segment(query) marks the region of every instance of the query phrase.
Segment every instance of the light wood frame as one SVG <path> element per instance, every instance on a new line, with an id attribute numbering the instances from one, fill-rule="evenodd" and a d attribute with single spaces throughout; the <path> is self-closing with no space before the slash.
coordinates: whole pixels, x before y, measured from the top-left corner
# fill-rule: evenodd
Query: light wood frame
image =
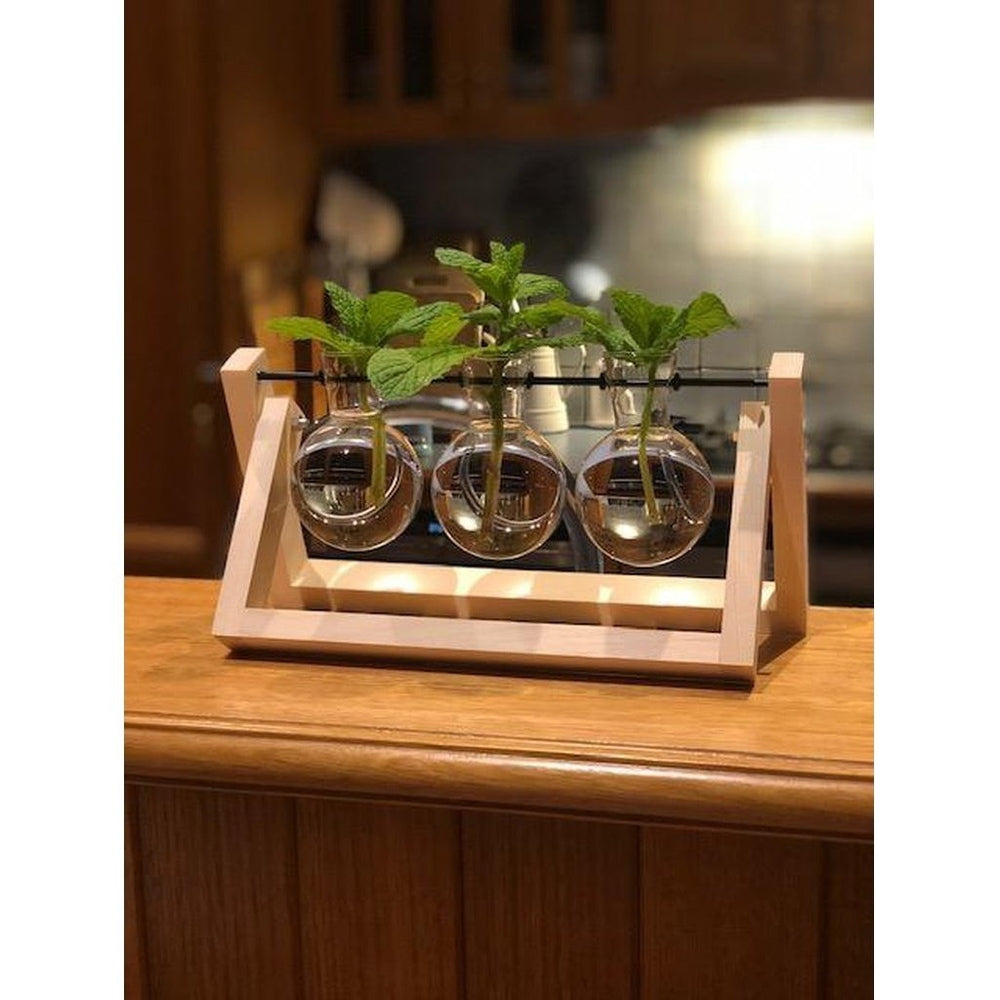
<path id="1" fill-rule="evenodd" d="M 262 348 L 239 348 L 222 367 L 222 381 L 244 481 L 214 619 L 212 633 L 231 649 L 271 650 L 440 664 L 487 665 L 497 668 L 689 677 L 753 685 L 758 670 L 758 651 L 765 638 L 777 633 L 794 639 L 805 635 L 808 587 L 802 353 L 775 353 L 768 374 L 768 402 L 743 402 L 739 416 L 726 578 L 710 579 L 426 565 L 309 558 L 289 494 L 289 468 L 300 437 L 299 407 L 256 376 L 267 360 Z M 762 579 L 769 512 L 773 540 L 774 582 Z"/>

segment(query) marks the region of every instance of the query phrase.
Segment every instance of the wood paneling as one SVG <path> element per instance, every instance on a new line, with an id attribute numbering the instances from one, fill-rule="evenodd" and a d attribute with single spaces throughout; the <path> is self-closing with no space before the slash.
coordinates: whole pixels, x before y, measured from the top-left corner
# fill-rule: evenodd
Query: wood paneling
<path id="1" fill-rule="evenodd" d="M 654 999 L 710 997 L 714 1000 L 797 1000 L 818 996 L 821 953 L 822 848 L 820 842 L 739 834 L 645 828 L 642 834 L 642 912 L 643 998 Z"/>
<path id="2" fill-rule="evenodd" d="M 125 590 L 126 773 L 133 779 L 148 777 L 340 794 L 639 819 L 644 818 L 869 838 L 873 827 L 872 611 L 812 609 L 807 639 L 767 660 L 754 692 L 443 671 L 354 662 L 293 662 L 282 655 L 234 658 L 210 634 L 217 582 L 128 579 Z"/>
<path id="3" fill-rule="evenodd" d="M 621 825 L 593 824 L 499 814 L 465 814 L 463 818 L 463 866 L 465 890 L 465 933 L 467 996 L 472 1000 L 553 1000 L 633 998 L 636 979 L 637 828 Z"/>
<path id="4" fill-rule="evenodd" d="M 210 98 L 210 39 L 198 0 L 165 0 L 161 3 L 133 2 L 126 4 L 125 57 L 125 443 L 125 520 L 131 524 L 174 527 L 198 538 L 209 532 L 218 515 L 219 478 L 203 474 L 204 453 L 214 454 L 211 388 L 198 380 L 197 363 L 214 355 L 217 293 L 214 242 L 215 193 L 211 173 L 213 116 Z M 207 550 L 179 553 L 176 569 L 193 575 L 208 571 Z M 127 566 L 163 565 L 155 548 L 149 560 L 141 538 L 130 537 Z"/>
<path id="5" fill-rule="evenodd" d="M 298 799 L 299 868 L 301 883 L 304 997 L 313 998 L 349 998 L 353 1000 L 446 1000 L 462 996 L 460 963 L 461 935 L 458 813 L 441 810 Z"/>
<path id="6" fill-rule="evenodd" d="M 865 844 L 829 843 L 825 845 L 826 892 L 825 897 L 826 928 L 824 964 L 825 1000 L 863 1000 L 874 995 L 873 847 Z"/>
<path id="7" fill-rule="evenodd" d="M 135 819 L 136 795 L 134 787 L 126 786 L 124 799 L 125 813 L 124 836 L 124 878 L 125 888 L 124 911 L 124 993 L 126 1000 L 144 1000 L 147 995 L 145 985 L 144 932 L 143 920 L 144 910 L 141 894 L 142 877 L 139 865 L 138 826 Z"/>
<path id="8" fill-rule="evenodd" d="M 147 975 L 151 1000 L 273 1000 L 297 997 L 300 974 L 297 885 L 292 801 L 274 797 L 143 787 L 138 790 L 137 817 L 141 832 L 142 897 L 145 909 Z"/>

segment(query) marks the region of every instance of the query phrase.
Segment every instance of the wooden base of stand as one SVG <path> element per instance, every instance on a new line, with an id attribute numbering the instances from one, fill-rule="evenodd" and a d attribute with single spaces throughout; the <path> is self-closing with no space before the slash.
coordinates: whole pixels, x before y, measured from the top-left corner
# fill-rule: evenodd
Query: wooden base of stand
<path id="1" fill-rule="evenodd" d="M 300 412 L 291 398 L 275 395 L 270 383 L 256 379 L 266 357 L 262 349 L 240 348 L 222 368 L 222 378 L 244 480 L 212 631 L 229 648 L 279 651 L 501 668 L 694 678 L 752 685 L 757 674 L 758 650 L 769 634 L 805 635 L 808 580 L 801 354 L 775 354 L 769 370 L 769 402 L 744 402 L 741 407 L 725 580 L 442 566 L 312 559 L 307 556 L 299 522 L 289 499 L 290 464 L 298 444 Z M 762 579 L 769 513 L 772 531 L 775 581 Z"/>

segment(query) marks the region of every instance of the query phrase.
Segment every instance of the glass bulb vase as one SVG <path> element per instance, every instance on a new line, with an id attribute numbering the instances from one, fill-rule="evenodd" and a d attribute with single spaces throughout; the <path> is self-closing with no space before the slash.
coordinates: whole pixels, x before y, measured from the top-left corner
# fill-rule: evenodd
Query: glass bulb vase
<path id="1" fill-rule="evenodd" d="M 669 423 L 670 387 L 667 383 L 675 371 L 674 357 L 658 365 L 640 366 L 627 359 L 605 356 L 603 366 L 616 426 L 589 451 L 576 478 L 575 495 L 584 529 L 596 546 L 610 558 L 633 567 L 648 568 L 663 565 L 685 554 L 697 543 L 709 525 L 714 502 L 714 483 L 709 465 L 697 447 Z"/>
<path id="2" fill-rule="evenodd" d="M 348 552 L 364 552 L 379 548 L 396 539 L 410 524 L 422 499 L 423 475 L 420 461 L 408 438 L 385 422 L 379 399 L 352 358 L 324 352 L 328 414 L 304 438 L 292 462 L 290 497 L 303 526 L 313 537 L 328 546 Z M 353 379 L 341 382 L 341 375 Z"/>
<path id="3" fill-rule="evenodd" d="M 450 443 L 437 462 L 431 476 L 430 496 L 434 512 L 447 537 L 466 553 L 487 560 L 511 560 L 530 554 L 548 539 L 561 519 L 567 491 L 563 464 L 546 440 L 522 421 L 524 382 L 529 368 L 525 356 L 507 359 L 469 361 L 463 369 L 470 404 L 485 404 L 485 417 L 471 419 L 469 426 Z"/>

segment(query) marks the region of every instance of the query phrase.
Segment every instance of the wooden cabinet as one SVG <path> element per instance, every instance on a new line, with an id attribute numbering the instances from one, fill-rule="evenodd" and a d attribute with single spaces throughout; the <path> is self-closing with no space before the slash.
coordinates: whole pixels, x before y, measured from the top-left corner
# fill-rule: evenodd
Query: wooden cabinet
<path id="1" fill-rule="evenodd" d="M 874 28 L 872 0 L 817 0 L 817 23 L 816 88 L 818 93 L 823 96 L 868 99 L 872 98 L 874 87 Z"/>
<path id="2" fill-rule="evenodd" d="M 320 89 L 322 131 L 334 145 L 461 137 L 530 138 L 646 127 L 712 106 L 814 97 L 872 97 L 872 0 L 674 0 L 481 0 L 473 5 L 458 0 L 314 0 L 318 57 L 326 69 Z"/>
<path id="3" fill-rule="evenodd" d="M 809 637 L 790 648 L 765 654 L 764 675 L 754 691 L 436 670 L 382 663 L 308 663 L 256 655 L 232 659 L 209 632 L 219 586 L 211 581 L 126 580 L 125 638 L 126 998 L 168 1000 L 347 998 L 354 1000 L 728 998 L 859 1000 L 873 995 L 873 881 L 872 612 L 811 608 Z"/>
<path id="4" fill-rule="evenodd" d="M 756 0 L 752 3 L 723 0 L 682 0 L 668 3 L 657 0 L 638 0 L 627 4 L 636 57 L 635 82 L 636 98 L 643 108 L 641 116 L 652 120 L 665 111 L 687 112 L 705 107 L 786 99 L 807 93 L 811 60 L 809 3 L 805 0 Z"/>
<path id="5" fill-rule="evenodd" d="M 240 286 L 240 270 L 248 260 L 301 250 L 321 153 L 315 126 L 316 79 L 309 65 L 289 74 L 287 67 L 302 58 L 315 25 L 295 3 L 286 11 L 270 0 L 131 0 L 126 4 L 125 57 L 125 569 L 131 573 L 208 576 L 220 575 L 240 482 L 217 367 L 241 343 L 251 343 Z"/>

